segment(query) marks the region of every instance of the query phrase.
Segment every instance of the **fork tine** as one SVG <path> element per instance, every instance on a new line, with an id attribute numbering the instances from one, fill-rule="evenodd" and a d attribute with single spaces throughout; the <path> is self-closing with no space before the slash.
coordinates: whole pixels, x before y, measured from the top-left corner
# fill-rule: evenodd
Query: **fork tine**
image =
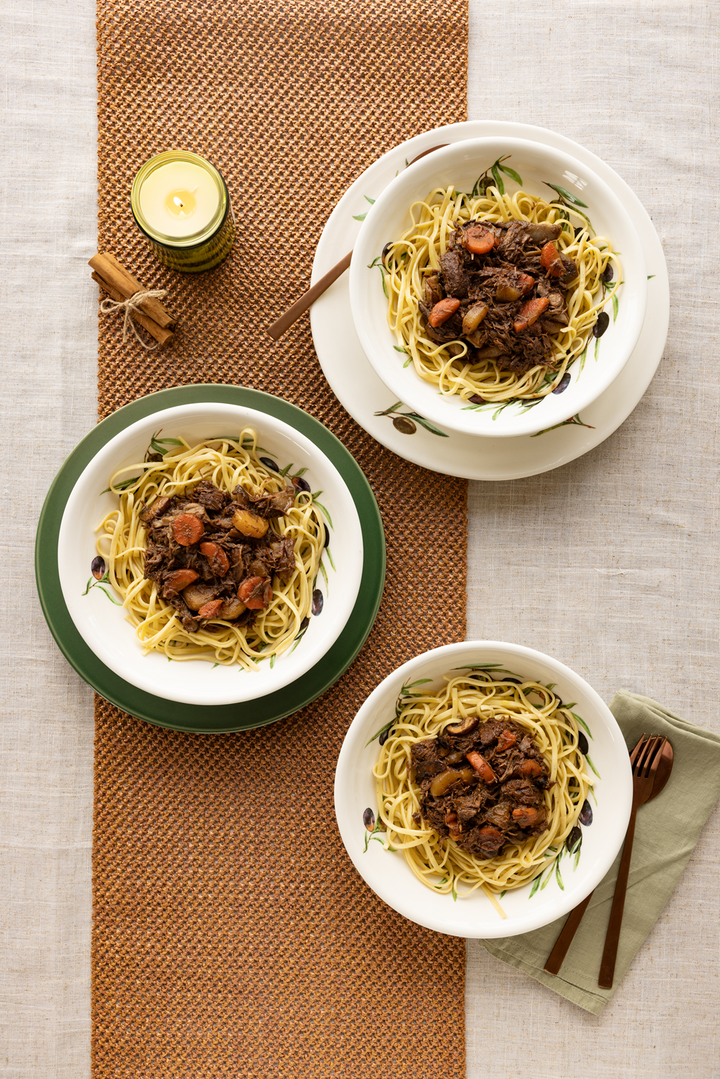
<path id="1" fill-rule="evenodd" d="M 633 770 L 633 774 L 637 776 L 641 775 L 654 740 L 654 736 L 650 736 L 643 745 L 640 753 L 634 763 Z"/>
<path id="2" fill-rule="evenodd" d="M 647 774 L 652 775 L 657 769 L 661 757 L 663 746 L 666 740 L 663 736 L 656 736 L 656 743 L 652 749 L 652 753 L 647 766 Z"/>
<path id="3" fill-rule="evenodd" d="M 634 766 L 643 748 L 648 736 L 644 732 L 629 756 L 632 767 Z"/>

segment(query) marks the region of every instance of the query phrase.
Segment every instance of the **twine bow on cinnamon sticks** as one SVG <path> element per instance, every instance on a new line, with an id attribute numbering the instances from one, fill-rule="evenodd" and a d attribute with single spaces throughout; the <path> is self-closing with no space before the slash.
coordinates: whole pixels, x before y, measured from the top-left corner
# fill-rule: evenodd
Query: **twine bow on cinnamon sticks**
<path id="1" fill-rule="evenodd" d="M 127 338 L 128 332 L 132 331 L 139 342 L 146 350 L 152 350 L 174 341 L 173 329 L 177 320 L 159 301 L 168 294 L 162 289 L 148 290 L 109 252 L 97 254 L 88 261 L 94 272 L 90 275 L 107 295 L 101 302 L 100 309 L 103 314 L 124 313 L 123 328 L 123 343 Z M 157 341 L 155 345 L 148 344 L 138 332 L 138 323 Z"/>

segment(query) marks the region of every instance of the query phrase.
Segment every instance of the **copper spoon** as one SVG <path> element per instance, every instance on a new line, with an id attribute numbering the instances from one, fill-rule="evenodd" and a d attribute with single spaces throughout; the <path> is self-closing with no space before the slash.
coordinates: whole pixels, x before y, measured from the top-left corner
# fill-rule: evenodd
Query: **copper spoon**
<path id="1" fill-rule="evenodd" d="M 557 975 L 563 962 L 594 892 L 591 892 L 580 904 L 573 909 L 560 934 L 549 956 L 544 968 L 550 974 Z M 665 738 L 660 750 L 660 756 L 651 792 L 647 800 L 650 801 L 659 795 L 667 783 L 673 767 L 674 753 L 670 742 Z M 632 765 L 636 761 L 642 748 L 648 739 L 644 734 L 632 752 L 630 759 Z"/>
<path id="2" fill-rule="evenodd" d="M 279 339 L 286 331 L 330 286 L 349 267 L 352 255 L 352 250 L 341 259 L 341 260 L 307 291 L 278 319 L 267 329 L 268 334 L 275 340 Z M 419 154 L 407 164 L 411 165 L 425 156 L 447 145 L 443 144 L 429 148 Z"/>

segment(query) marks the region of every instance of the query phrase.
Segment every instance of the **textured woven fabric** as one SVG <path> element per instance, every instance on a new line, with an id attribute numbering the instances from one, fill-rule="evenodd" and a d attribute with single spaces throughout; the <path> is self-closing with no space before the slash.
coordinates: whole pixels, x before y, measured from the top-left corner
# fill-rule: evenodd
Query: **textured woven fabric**
<path id="1" fill-rule="evenodd" d="M 366 695 L 391 669 L 420 650 L 464 637 L 466 484 L 406 464 L 374 443 L 347 415 L 329 390 L 313 352 L 307 317 L 275 345 L 263 330 L 306 286 L 321 226 L 345 188 L 377 156 L 411 134 L 465 116 L 467 14 L 462 0 L 430 10 L 416 3 L 284 2 L 261 7 L 246 2 L 134 3 L 101 0 L 98 10 L 99 102 L 99 245 L 120 257 L 148 287 L 166 287 L 183 324 L 172 352 L 145 353 L 134 342 L 123 346 L 117 323 L 100 329 L 100 416 L 149 391 L 191 381 L 241 383 L 283 396 L 325 422 L 351 450 L 373 485 L 383 517 L 389 553 L 386 592 L 375 629 L 361 655 L 340 683 L 305 711 L 261 732 L 210 738 L 159 731 L 97 701 L 94 853 L 93 1052 L 95 1076 L 368 1076 L 380 1060 L 384 1075 L 419 1076 L 434 1057 L 436 1031 L 443 1028 L 443 1075 L 464 1074 L 464 950 L 461 942 L 422 930 L 390 911 L 361 883 L 342 849 L 331 806 L 334 766 L 346 728 Z M 133 174 L 152 153 L 174 147 L 193 149 L 213 161 L 226 177 L 239 229 L 230 259 L 206 276 L 184 277 L 160 266 L 147 251 L 130 215 L 128 196 Z M 448 29 L 436 49 L 425 50 L 426 34 Z M 426 93 L 443 75 L 442 101 Z"/>
<path id="2" fill-rule="evenodd" d="M 610 706 L 631 751 L 645 733 L 667 737 L 674 750 L 673 772 L 665 789 L 638 812 L 613 988 L 601 990 L 597 983 L 620 862 L 621 853 L 595 892 L 557 977 L 546 973 L 543 967 L 566 921 L 565 917 L 524 935 L 480 942 L 493 955 L 505 961 L 591 1013 L 600 1014 L 618 988 L 627 969 L 653 927 L 683 873 L 707 821 L 720 796 L 720 735 L 684 721 L 649 698 L 635 694 L 617 693 Z"/>

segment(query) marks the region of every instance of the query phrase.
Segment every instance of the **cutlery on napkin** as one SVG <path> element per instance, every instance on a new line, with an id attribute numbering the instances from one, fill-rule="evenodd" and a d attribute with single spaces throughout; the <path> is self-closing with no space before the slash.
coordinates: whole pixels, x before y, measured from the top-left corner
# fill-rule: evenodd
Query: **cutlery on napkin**
<path id="1" fill-rule="evenodd" d="M 697 842 L 704 825 L 720 795 L 720 736 L 677 717 L 650 698 L 620 691 L 609 704 L 630 748 L 647 729 L 672 741 L 675 755 L 672 783 L 639 814 L 613 989 L 599 989 L 597 981 L 621 854 L 596 890 L 558 976 L 545 973 L 543 967 L 564 923 L 563 918 L 528 934 L 479 942 L 493 955 L 523 971 L 589 1012 L 599 1014 L 613 994 L 634 957 L 669 899 Z"/>

